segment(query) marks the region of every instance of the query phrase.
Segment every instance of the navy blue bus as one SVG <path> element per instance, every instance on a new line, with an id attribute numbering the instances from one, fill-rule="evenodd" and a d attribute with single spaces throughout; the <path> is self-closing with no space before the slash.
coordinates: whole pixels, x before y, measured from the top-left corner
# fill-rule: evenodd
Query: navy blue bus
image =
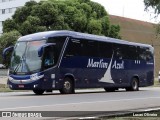
<path id="1" fill-rule="evenodd" d="M 111 92 L 120 89 L 118 88 L 123 88 L 129 91 L 138 91 L 139 87 L 143 87 L 153 85 L 154 81 L 154 62 L 153 47 L 149 45 L 130 42 L 107 37 L 88 34 L 70 31 L 50 31 L 37 33 L 20 37 L 14 47 L 10 47 L 6 48 L 3 52 L 4 58 L 7 53 L 12 51 L 11 64 L 10 62 L 8 84 L 11 89 L 16 90 L 32 90 L 36 94 L 42 94 L 46 91 L 47 92 L 52 92 L 52 90 L 59 90 L 63 94 L 67 94 L 74 93 L 76 88 L 103 88 L 107 91 Z"/>

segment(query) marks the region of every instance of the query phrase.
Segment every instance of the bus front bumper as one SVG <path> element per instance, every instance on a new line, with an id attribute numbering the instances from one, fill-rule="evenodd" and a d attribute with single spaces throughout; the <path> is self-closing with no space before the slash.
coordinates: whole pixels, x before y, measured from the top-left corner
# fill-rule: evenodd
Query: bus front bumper
<path id="1" fill-rule="evenodd" d="M 20 76 L 14 75 L 10 75 L 8 79 L 8 85 L 10 89 L 15 90 L 26 90 L 41 89 L 42 87 L 44 75 L 42 74 L 34 74 L 32 75 Z"/>

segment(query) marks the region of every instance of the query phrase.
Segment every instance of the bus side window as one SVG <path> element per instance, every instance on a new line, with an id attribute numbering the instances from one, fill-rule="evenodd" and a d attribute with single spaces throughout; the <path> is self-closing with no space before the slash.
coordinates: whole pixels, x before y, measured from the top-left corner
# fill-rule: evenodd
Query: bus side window
<path id="1" fill-rule="evenodd" d="M 98 42 L 97 41 L 89 40 L 84 40 L 86 39 L 82 40 L 82 44 L 83 42 L 82 46 L 83 44 L 82 48 L 83 54 L 82 52 L 83 56 L 92 57 L 99 57 L 98 46 Z"/>
<path id="2" fill-rule="evenodd" d="M 61 36 L 57 37 L 52 37 L 48 38 L 48 41 L 46 42 L 51 43 L 56 43 L 55 48 L 56 53 L 55 56 L 56 62 L 57 62 L 63 47 L 64 43 L 66 39 L 66 36 Z"/>
<path id="3" fill-rule="evenodd" d="M 151 52 L 153 52 L 150 48 L 144 47 L 138 47 L 139 57 L 140 60 L 143 60 L 148 61 L 153 60 L 153 53 Z"/>
<path id="4" fill-rule="evenodd" d="M 138 59 L 141 60 L 146 60 L 146 48 L 142 47 L 137 46 L 139 47 L 137 47 L 137 51 L 139 54 Z"/>
<path id="5" fill-rule="evenodd" d="M 111 58 L 113 54 L 113 52 L 112 43 L 100 42 L 99 43 L 99 57 L 107 58 Z"/>
<path id="6" fill-rule="evenodd" d="M 113 44 L 114 56 L 115 59 L 123 59 L 122 48 L 123 47 L 119 44 Z"/>
<path id="7" fill-rule="evenodd" d="M 136 46 L 128 45 L 130 46 L 126 45 L 125 46 L 124 50 L 125 54 L 125 59 L 133 60 L 137 60 L 138 58 L 137 47 Z"/>
<path id="8" fill-rule="evenodd" d="M 146 61 L 154 60 L 153 59 L 153 52 L 152 54 L 153 51 L 149 48 L 147 48 L 146 51 Z"/>
<path id="9" fill-rule="evenodd" d="M 66 50 L 64 57 L 68 57 L 77 56 L 81 56 L 82 52 L 81 47 L 81 41 L 77 39 L 71 39 L 71 41 L 70 39 L 67 47 Z"/>

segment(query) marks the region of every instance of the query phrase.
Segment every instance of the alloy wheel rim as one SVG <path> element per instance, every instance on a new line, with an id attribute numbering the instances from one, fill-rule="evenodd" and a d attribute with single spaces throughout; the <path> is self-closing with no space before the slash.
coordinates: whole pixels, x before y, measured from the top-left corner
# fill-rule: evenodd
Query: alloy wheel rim
<path id="1" fill-rule="evenodd" d="M 71 86 L 70 82 L 66 81 L 64 85 L 65 89 L 69 90 L 71 87 Z"/>

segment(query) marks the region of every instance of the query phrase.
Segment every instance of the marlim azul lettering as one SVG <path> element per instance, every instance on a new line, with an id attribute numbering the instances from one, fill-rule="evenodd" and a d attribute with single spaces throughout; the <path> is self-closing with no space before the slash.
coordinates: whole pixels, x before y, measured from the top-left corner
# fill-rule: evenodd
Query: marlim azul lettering
<path id="1" fill-rule="evenodd" d="M 103 59 L 100 59 L 100 61 L 94 61 L 93 59 L 89 59 L 88 62 L 88 63 L 87 67 L 98 68 L 107 68 L 108 67 L 108 63 L 104 62 L 103 63 Z"/>
<path id="2" fill-rule="evenodd" d="M 90 68 L 88 67 L 95 68 L 106 68 L 107 70 L 109 63 L 103 61 L 105 60 L 101 59 L 99 61 L 95 61 L 92 59 L 88 59 L 88 63 L 87 67 Z M 124 61 L 123 61 L 120 63 L 116 61 L 115 60 L 112 66 L 113 69 L 124 69 Z"/>

